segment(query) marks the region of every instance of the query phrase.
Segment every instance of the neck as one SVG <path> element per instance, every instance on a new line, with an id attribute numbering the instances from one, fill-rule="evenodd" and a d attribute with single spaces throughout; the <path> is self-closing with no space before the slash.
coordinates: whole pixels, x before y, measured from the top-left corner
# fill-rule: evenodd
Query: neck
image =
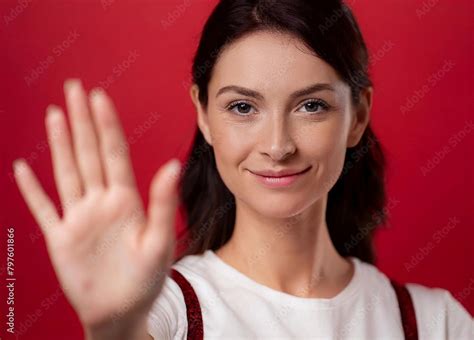
<path id="1" fill-rule="evenodd" d="M 354 268 L 352 262 L 340 256 L 336 250 L 330 238 L 325 220 L 326 198 L 317 202 L 299 214 L 291 217 L 279 219 L 271 218 L 261 215 L 251 209 L 241 201 L 236 201 L 236 221 L 232 236 L 226 244 L 215 252 L 223 260 L 253 280 L 276 290 L 300 297 L 330 298 L 336 295 L 346 287 L 353 275 Z"/>

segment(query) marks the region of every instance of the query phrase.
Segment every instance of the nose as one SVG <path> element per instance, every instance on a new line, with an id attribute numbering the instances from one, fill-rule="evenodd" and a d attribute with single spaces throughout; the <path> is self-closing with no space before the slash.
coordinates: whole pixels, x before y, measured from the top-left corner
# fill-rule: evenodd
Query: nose
<path id="1" fill-rule="evenodd" d="M 265 154 L 275 161 L 280 161 L 284 160 L 296 152 L 296 147 L 295 143 L 291 135 L 290 128 L 284 117 L 279 116 L 268 122 L 264 128 L 265 130 L 262 136 L 263 140 L 261 145 L 261 153 Z"/>

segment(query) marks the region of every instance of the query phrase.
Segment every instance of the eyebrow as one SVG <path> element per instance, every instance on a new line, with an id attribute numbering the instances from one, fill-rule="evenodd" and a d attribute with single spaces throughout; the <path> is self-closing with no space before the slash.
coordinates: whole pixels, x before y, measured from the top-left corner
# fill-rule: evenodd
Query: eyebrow
<path id="1" fill-rule="evenodd" d="M 317 92 L 322 91 L 335 91 L 334 87 L 327 83 L 316 83 L 294 92 L 290 95 L 290 99 L 294 99 Z M 220 95 L 226 92 L 235 92 L 245 96 L 252 97 L 259 100 L 263 100 L 264 96 L 258 92 L 254 90 L 239 86 L 234 85 L 230 85 L 220 88 L 216 95 L 216 99 Z"/>

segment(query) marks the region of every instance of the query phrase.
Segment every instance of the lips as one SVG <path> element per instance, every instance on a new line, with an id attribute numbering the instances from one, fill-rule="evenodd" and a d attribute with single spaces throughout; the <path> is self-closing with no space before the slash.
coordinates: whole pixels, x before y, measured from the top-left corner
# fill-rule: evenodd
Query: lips
<path id="1" fill-rule="evenodd" d="M 289 169 L 271 170 L 266 170 L 252 171 L 250 170 L 253 174 L 265 177 L 272 177 L 276 178 L 295 175 L 304 173 L 310 169 L 310 167 L 308 167 L 302 170 L 300 169 L 293 169 L 287 168 Z"/>

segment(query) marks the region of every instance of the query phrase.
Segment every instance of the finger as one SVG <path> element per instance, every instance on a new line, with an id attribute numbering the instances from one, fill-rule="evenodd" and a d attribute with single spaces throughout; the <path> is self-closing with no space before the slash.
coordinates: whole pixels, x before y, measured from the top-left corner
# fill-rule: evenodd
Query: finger
<path id="1" fill-rule="evenodd" d="M 96 124 L 99 138 L 99 146 L 101 153 L 103 162 L 105 178 L 108 185 L 115 184 L 120 184 L 130 186 L 135 185 L 133 170 L 129 156 L 128 145 L 124 133 L 114 106 L 111 99 L 107 95 L 104 90 L 98 88 L 91 91 L 90 95 L 91 109 L 93 118 Z"/>
<path id="2" fill-rule="evenodd" d="M 20 159 L 13 162 L 14 176 L 21 193 L 26 202 L 29 209 L 42 230 L 43 233 L 46 237 L 51 229 L 58 223 L 60 219 L 53 203 L 43 189 L 37 178 L 25 160 Z"/>
<path id="3" fill-rule="evenodd" d="M 175 215 L 179 202 L 179 198 L 177 190 L 177 184 L 179 179 L 180 165 L 179 160 L 175 159 L 169 162 L 158 171 L 153 178 L 150 188 L 150 194 L 148 210 L 148 221 L 144 236 L 145 237 L 144 244 L 145 250 L 150 254 L 155 254 L 165 249 L 170 250 L 170 246 L 174 248 L 174 239 Z"/>
<path id="4" fill-rule="evenodd" d="M 64 88 L 67 108 L 70 116 L 75 156 L 78 166 L 85 191 L 94 187 L 102 187 L 104 184 L 103 180 L 102 169 L 97 138 L 94 125 L 88 108 L 87 97 L 84 91 L 80 80 L 76 79 L 69 79 L 64 83 Z"/>
<path id="5" fill-rule="evenodd" d="M 74 156 L 69 133 L 64 114 L 60 108 L 51 104 L 47 109 L 46 120 L 46 128 L 48 136 L 48 142 L 50 146 L 53 164 L 55 180 L 63 208 L 64 212 L 81 197 L 81 183 Z"/>

